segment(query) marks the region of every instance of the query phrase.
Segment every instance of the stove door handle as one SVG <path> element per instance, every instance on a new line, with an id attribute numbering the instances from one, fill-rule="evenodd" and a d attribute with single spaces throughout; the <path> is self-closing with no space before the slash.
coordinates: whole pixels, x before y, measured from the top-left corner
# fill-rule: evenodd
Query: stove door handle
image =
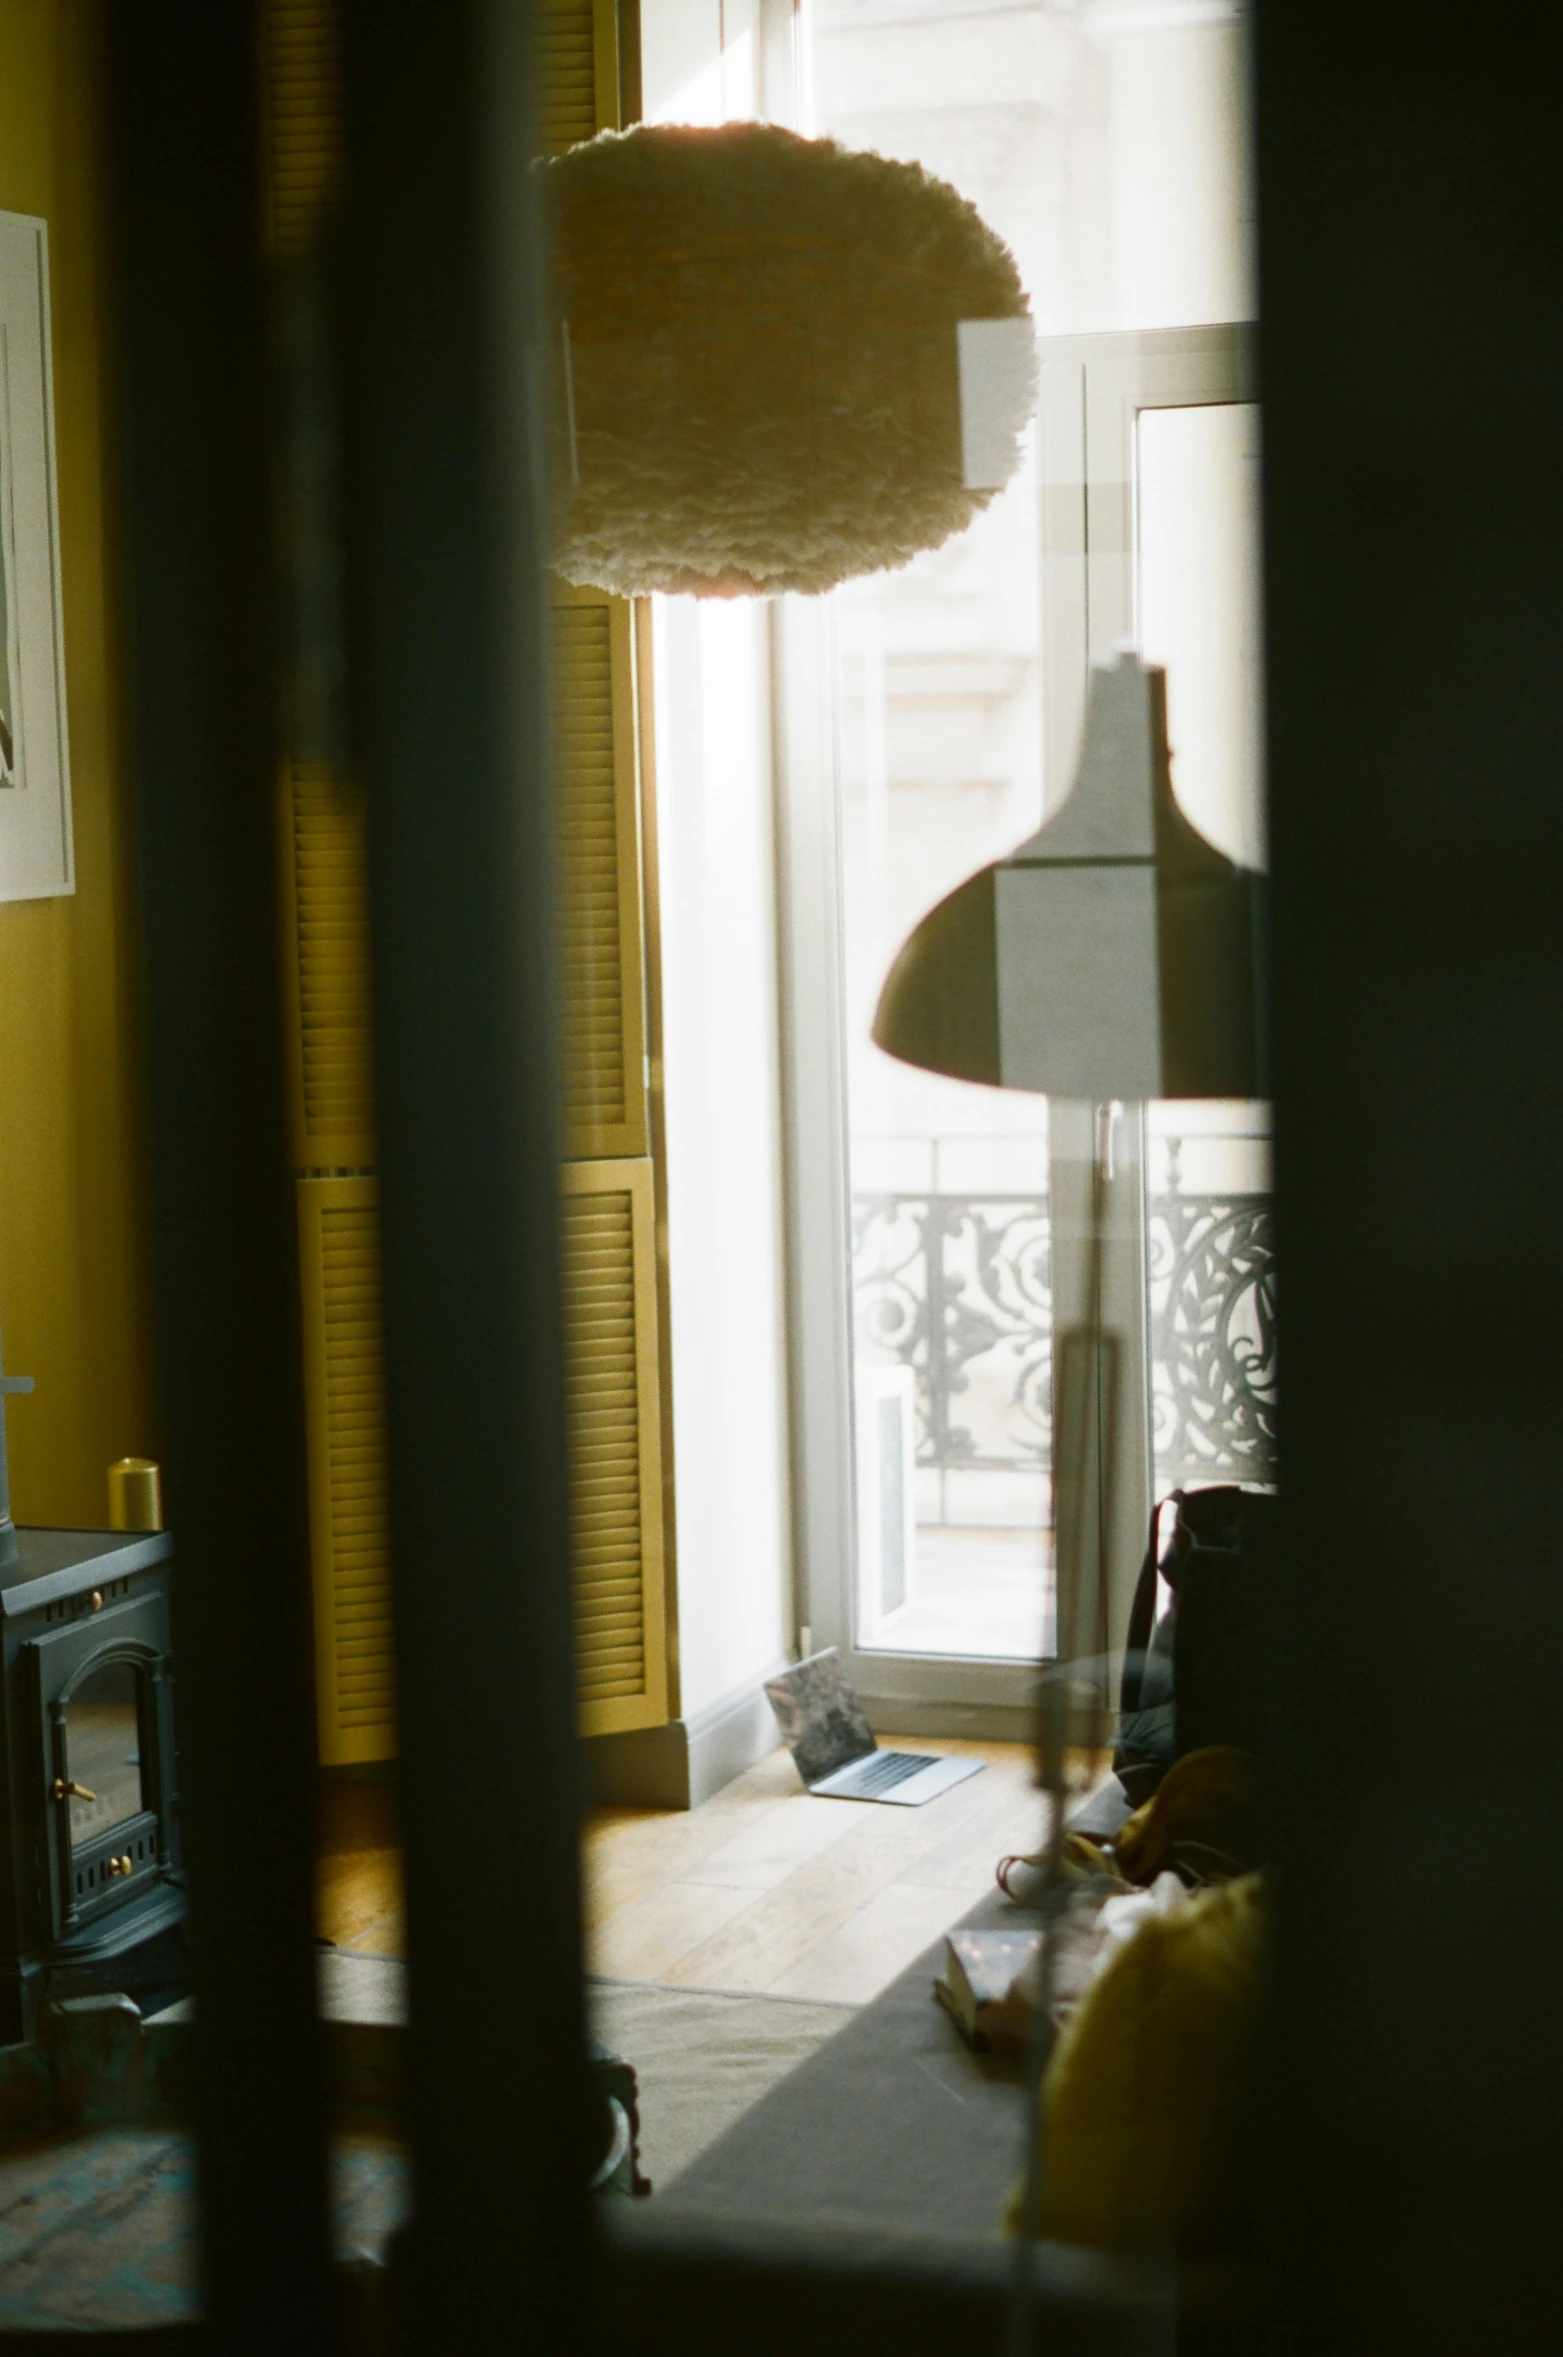
<path id="1" fill-rule="evenodd" d="M 96 1802 L 98 1796 L 90 1789 L 71 1779 L 56 1778 L 51 1789 L 51 1796 L 56 1801 L 61 1801 L 71 1797 L 77 1797 L 90 1802 Z"/>

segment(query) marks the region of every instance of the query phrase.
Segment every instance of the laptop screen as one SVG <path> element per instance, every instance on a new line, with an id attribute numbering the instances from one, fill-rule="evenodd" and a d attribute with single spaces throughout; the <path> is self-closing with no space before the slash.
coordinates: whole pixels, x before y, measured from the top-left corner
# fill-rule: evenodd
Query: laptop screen
<path id="1" fill-rule="evenodd" d="M 772 1704 L 784 1740 L 806 1785 L 812 1785 L 876 1749 L 876 1741 L 857 1695 L 848 1681 L 837 1648 L 828 1648 L 765 1683 L 765 1692 Z"/>

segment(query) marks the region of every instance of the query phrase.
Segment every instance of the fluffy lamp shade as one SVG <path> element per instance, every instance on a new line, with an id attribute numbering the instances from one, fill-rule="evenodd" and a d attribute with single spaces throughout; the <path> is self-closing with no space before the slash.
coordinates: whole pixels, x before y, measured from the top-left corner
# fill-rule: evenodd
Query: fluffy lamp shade
<path id="1" fill-rule="evenodd" d="M 570 580 L 628 595 L 655 590 L 717 595 L 820 592 L 853 575 L 899 565 L 963 528 L 994 493 L 963 484 L 956 324 L 1029 316 L 1014 257 L 966 200 L 919 167 L 753 122 L 714 127 L 648 126 L 602 135 L 541 166 L 551 238 L 561 374 L 554 564 Z M 1031 406 L 1024 387 L 1015 400 L 1016 437 Z"/>

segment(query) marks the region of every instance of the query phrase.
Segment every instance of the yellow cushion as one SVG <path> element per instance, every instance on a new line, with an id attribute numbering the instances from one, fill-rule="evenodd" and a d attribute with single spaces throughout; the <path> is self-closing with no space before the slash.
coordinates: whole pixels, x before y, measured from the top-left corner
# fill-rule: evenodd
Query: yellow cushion
<path id="1" fill-rule="evenodd" d="M 1174 1913 L 1149 1920 L 1102 1973 L 1062 2033 L 1044 2081 L 1044 2163 L 1039 2232 L 1048 2238 L 1116 2250 L 1153 2250 L 1215 2255 L 1231 2250 L 1241 2237 L 1247 2099 L 1257 2016 L 1263 1913 L 1259 1875 L 1251 1874 L 1201 1892 Z M 1012 2231 L 1021 2216 L 1018 2188 L 1008 2211 Z"/>

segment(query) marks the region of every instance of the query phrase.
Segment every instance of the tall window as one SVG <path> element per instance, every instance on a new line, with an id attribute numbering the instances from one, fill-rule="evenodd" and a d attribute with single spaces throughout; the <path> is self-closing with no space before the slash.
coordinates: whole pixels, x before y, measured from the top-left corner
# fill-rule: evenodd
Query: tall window
<path id="1" fill-rule="evenodd" d="M 1238 857 L 1260 856 L 1253 477 L 1258 435 L 1241 338 L 1182 347 L 1164 332 L 1250 317 L 1242 24 L 1222 0 L 1038 0 L 1020 7 L 955 0 L 819 0 L 812 17 L 812 129 L 922 165 L 961 190 L 1014 249 L 1045 354 L 1044 404 L 1019 473 L 964 535 L 905 567 L 837 590 L 825 645 L 839 809 L 845 1200 L 850 1236 L 851 1568 L 831 1597 L 832 1566 L 815 1565 L 814 1626 L 881 1664 L 869 1686 L 895 1686 L 888 1656 L 998 1665 L 1034 1658 L 1052 1642 L 1050 1479 L 1054 1181 L 1064 1134 L 1043 1099 L 952 1082 L 896 1064 L 872 1046 L 868 1027 L 887 966 L 915 919 L 978 867 L 1012 849 L 1069 790 L 1086 664 L 1126 636 L 1167 667 L 1176 784 L 1195 822 Z M 1233 1477 L 1225 1431 L 1239 1408 L 1253 1430 L 1242 1478 L 1266 1478 L 1269 1331 L 1263 1108 L 1158 1108 L 1126 1132 L 1141 1321 L 1135 1353 L 1145 1401 L 1126 1505 L 1180 1478 Z M 1233 1260 L 1246 1252 L 1251 1279 L 1233 1295 Z"/>

